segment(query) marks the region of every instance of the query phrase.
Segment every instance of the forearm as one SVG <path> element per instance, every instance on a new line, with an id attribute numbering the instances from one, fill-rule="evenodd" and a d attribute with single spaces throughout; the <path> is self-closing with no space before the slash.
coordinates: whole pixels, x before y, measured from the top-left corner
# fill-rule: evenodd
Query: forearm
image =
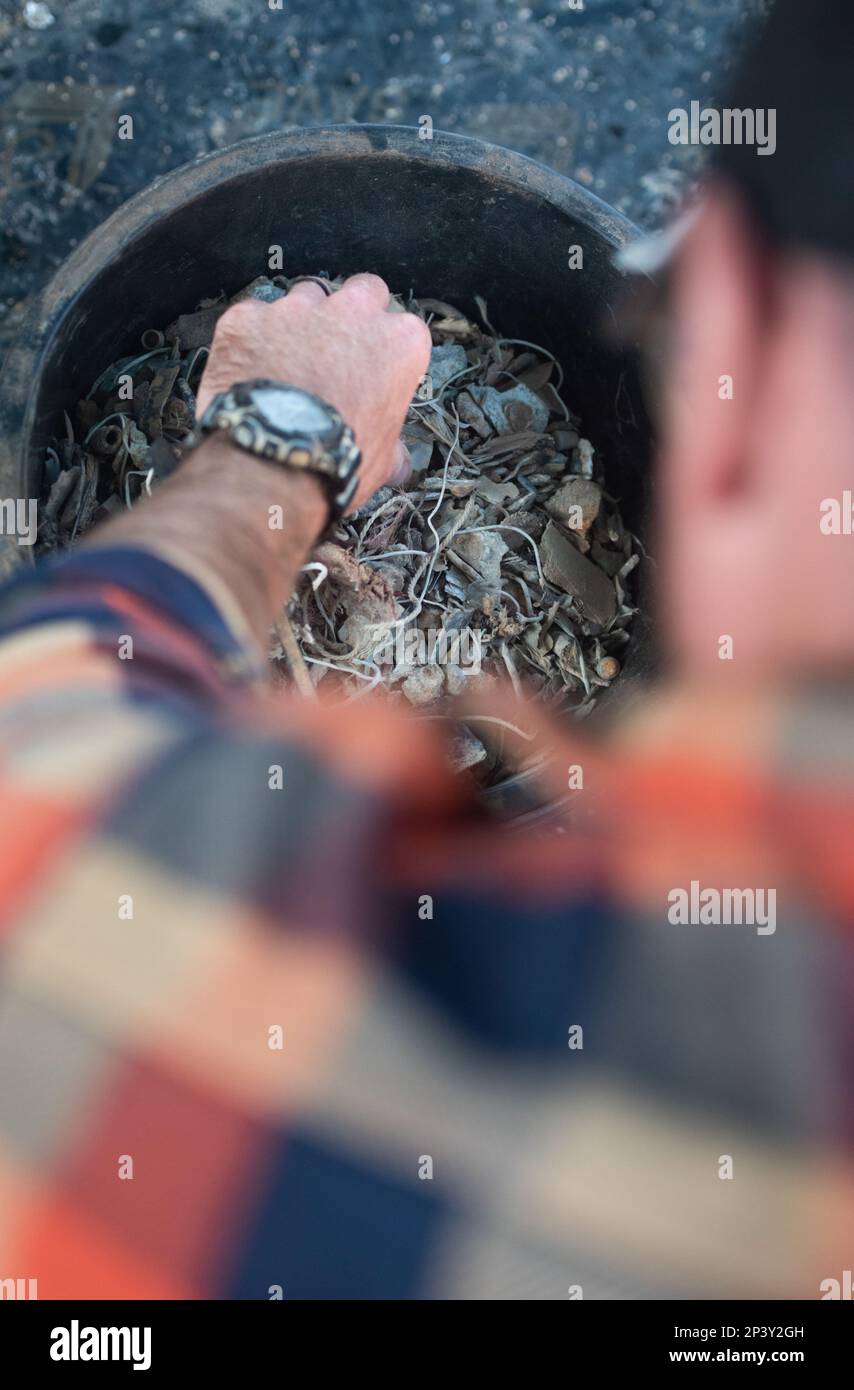
<path id="1" fill-rule="evenodd" d="M 260 647 L 265 650 L 271 623 L 292 591 L 298 572 L 327 521 L 327 506 L 320 483 L 310 476 L 279 470 L 235 448 L 226 440 L 214 437 L 203 444 L 154 494 L 140 501 L 132 511 L 110 521 L 93 534 L 90 545 L 127 544 L 151 549 L 180 565 L 209 573 L 233 596 Z"/>

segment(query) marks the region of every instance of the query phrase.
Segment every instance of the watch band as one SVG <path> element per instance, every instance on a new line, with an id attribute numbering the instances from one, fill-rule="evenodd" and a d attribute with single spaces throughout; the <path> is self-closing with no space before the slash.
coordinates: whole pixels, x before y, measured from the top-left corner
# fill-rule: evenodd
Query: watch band
<path id="1" fill-rule="evenodd" d="M 323 485 L 330 508 L 330 526 L 334 526 L 350 505 L 358 485 L 358 468 L 361 457 L 353 432 L 333 406 L 310 392 L 274 380 L 260 379 L 237 384 L 213 398 L 184 444 L 185 450 L 191 450 L 213 433 L 223 433 L 240 449 L 277 467 L 307 472 L 317 477 Z M 325 428 L 318 433 L 304 427 L 279 430 L 265 420 L 253 393 L 272 390 L 296 394 L 325 416 Z"/>

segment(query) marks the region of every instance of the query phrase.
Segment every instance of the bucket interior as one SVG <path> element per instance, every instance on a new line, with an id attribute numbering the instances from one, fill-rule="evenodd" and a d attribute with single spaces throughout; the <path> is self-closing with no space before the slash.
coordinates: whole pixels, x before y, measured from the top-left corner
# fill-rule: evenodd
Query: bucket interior
<path id="1" fill-rule="evenodd" d="M 565 396 L 603 461 L 609 490 L 618 496 L 627 525 L 642 534 L 646 524 L 649 431 L 632 359 L 605 347 L 599 335 L 621 278 L 611 263 L 612 250 L 600 232 L 578 224 L 540 195 L 474 169 L 362 154 L 357 157 L 311 158 L 273 162 L 205 190 L 179 208 L 154 218 L 129 245 L 113 245 L 106 227 L 93 234 L 104 238 L 104 265 L 59 322 L 42 363 L 27 483 L 38 486 L 43 444 L 99 373 L 117 357 L 139 350 L 140 334 L 194 308 L 199 298 L 232 293 L 269 268 L 269 247 L 282 246 L 285 274 L 328 272 L 333 275 L 371 269 L 384 277 L 393 290 L 446 299 L 478 318 L 475 295 L 485 298 L 492 323 L 501 334 L 542 344 L 559 359 L 566 377 Z M 584 269 L 569 270 L 569 248 L 583 247 Z"/>
<path id="2" fill-rule="evenodd" d="M 140 350 L 140 335 L 194 309 L 201 298 L 234 293 L 259 274 L 271 273 L 270 247 L 282 247 L 284 274 L 329 272 L 332 276 L 368 270 L 381 274 L 395 292 L 443 298 L 477 319 L 476 295 L 485 299 L 492 326 L 502 335 L 540 344 L 556 356 L 565 373 L 564 400 L 581 418 L 582 433 L 592 441 L 609 490 L 618 501 L 626 524 L 644 539 L 649 503 L 649 423 L 642 404 L 636 360 L 604 344 L 601 332 L 621 283 L 606 230 L 607 208 L 581 221 L 524 183 L 496 175 L 489 169 L 416 159 L 404 154 L 357 152 L 271 160 L 200 188 L 181 204 L 153 214 L 131 240 L 120 245 L 107 223 L 91 240 L 103 264 L 56 324 L 40 367 L 25 492 L 38 496 L 44 445 L 101 371 L 117 358 Z M 623 674 L 601 703 L 649 671 L 653 661 L 649 628 L 639 622 Z M 582 247 L 584 269 L 569 269 L 570 247 Z"/>

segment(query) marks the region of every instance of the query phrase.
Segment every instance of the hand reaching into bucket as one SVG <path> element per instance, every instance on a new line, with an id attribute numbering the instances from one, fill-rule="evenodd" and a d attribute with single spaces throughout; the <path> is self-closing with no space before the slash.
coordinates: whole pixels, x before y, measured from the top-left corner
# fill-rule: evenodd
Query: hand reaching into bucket
<path id="1" fill-rule="evenodd" d="M 359 488 L 353 506 L 358 506 L 385 483 L 403 481 L 409 472 L 408 452 L 399 437 L 411 399 L 429 364 L 431 341 L 429 330 L 420 318 L 405 312 L 387 313 L 391 293 L 382 278 L 368 273 L 352 276 L 331 295 L 319 283 L 304 280 L 293 287 L 285 298 L 271 304 L 248 298 L 232 306 L 220 318 L 198 394 L 198 413 L 202 413 L 214 395 L 242 381 L 268 377 L 312 392 L 334 406 L 353 430 L 362 454 Z"/>
<path id="2" fill-rule="evenodd" d="M 401 480 L 409 459 L 399 437 L 409 403 L 429 363 L 431 339 L 427 326 L 413 314 L 385 312 L 391 295 L 382 279 L 368 274 L 354 276 L 330 297 L 319 284 L 303 281 L 273 305 L 247 299 L 231 307 L 221 316 L 196 402 L 201 413 L 215 394 L 245 380 L 271 378 L 309 390 L 335 407 L 353 430 L 363 456 L 354 508 L 386 482 Z M 270 625 L 291 592 L 299 570 L 327 521 L 328 505 L 318 478 L 295 470 L 280 470 L 238 449 L 227 437 L 215 434 L 205 440 L 155 492 L 126 513 L 98 528 L 88 545 L 132 544 L 156 550 L 203 581 L 207 575 L 218 593 L 227 592 L 237 603 L 263 651 L 267 648 Z M 270 525 L 273 513 L 281 517 L 281 525 Z"/>

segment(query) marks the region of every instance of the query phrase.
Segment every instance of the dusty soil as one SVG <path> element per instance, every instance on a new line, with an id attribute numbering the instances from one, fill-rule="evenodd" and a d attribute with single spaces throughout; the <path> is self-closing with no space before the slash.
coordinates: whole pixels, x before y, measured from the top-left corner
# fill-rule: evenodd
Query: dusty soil
<path id="1" fill-rule="evenodd" d="M 204 152 L 265 131 L 333 121 L 383 121 L 412 124 L 428 114 L 436 127 L 477 135 L 531 155 L 580 180 L 642 224 L 656 226 L 697 168 L 698 151 L 671 147 L 667 141 L 667 111 L 692 99 L 711 99 L 745 21 L 762 0 L 586 0 L 582 12 L 571 7 L 579 0 L 452 0 L 414 4 L 403 0 L 288 0 L 279 12 L 264 0 L 61 0 L 25 6 L 23 0 L 0 0 L 0 351 L 13 334 L 25 302 L 90 230 L 148 181 Z M 117 117 L 134 115 L 134 140 L 117 140 Z"/>

